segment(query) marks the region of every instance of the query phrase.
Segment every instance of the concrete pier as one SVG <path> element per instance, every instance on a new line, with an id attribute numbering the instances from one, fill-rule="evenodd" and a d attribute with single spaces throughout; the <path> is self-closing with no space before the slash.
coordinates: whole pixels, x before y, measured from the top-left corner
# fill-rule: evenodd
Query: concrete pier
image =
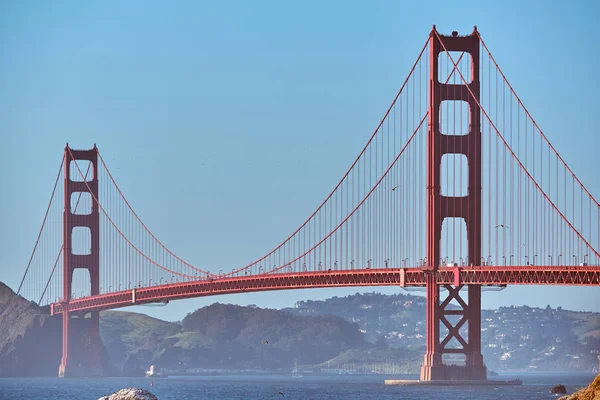
<path id="1" fill-rule="evenodd" d="M 385 385 L 410 386 L 517 386 L 522 385 L 522 381 L 518 380 L 508 381 L 504 380 L 429 380 L 425 381 L 419 380 L 384 380 Z"/>

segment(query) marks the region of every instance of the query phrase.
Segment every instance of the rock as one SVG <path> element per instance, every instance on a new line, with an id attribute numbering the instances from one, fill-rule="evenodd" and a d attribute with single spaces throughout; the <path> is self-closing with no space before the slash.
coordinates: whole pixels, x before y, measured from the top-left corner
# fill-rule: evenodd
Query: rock
<path id="1" fill-rule="evenodd" d="M 564 385 L 560 384 L 557 384 L 552 388 L 551 393 L 556 394 L 565 394 L 567 393 L 566 388 Z"/>
<path id="2" fill-rule="evenodd" d="M 557 400 L 600 400 L 600 374 L 598 374 L 590 385 L 568 396 L 562 396 Z"/>
<path id="3" fill-rule="evenodd" d="M 127 389 L 122 389 L 117 392 L 110 395 L 101 397 L 97 400 L 158 400 L 156 396 L 144 389 L 136 388 L 125 388 Z"/>

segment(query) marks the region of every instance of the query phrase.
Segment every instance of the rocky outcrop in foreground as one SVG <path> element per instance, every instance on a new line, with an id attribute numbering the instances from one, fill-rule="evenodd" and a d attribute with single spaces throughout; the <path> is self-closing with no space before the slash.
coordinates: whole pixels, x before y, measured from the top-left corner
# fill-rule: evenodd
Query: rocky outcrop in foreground
<path id="1" fill-rule="evenodd" d="M 126 388 L 119 391 L 110 395 L 101 397 L 97 400 L 159 400 L 153 394 L 146 390 L 138 388 Z"/>
<path id="2" fill-rule="evenodd" d="M 565 386 L 561 384 L 558 384 L 554 386 L 551 391 L 552 394 L 566 394 L 567 392 L 566 388 Z"/>
<path id="3" fill-rule="evenodd" d="M 559 398 L 558 400 L 600 400 L 600 374 L 598 374 L 590 385 L 568 396 L 564 396 Z"/>

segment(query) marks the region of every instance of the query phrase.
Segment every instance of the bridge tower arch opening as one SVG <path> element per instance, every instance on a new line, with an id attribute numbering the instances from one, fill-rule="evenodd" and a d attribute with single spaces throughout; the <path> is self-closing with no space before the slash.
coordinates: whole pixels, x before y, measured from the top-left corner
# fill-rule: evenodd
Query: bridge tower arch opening
<path id="1" fill-rule="evenodd" d="M 64 249 L 63 263 L 62 328 L 62 356 L 59 371 L 59 377 L 74 376 L 101 376 L 103 372 L 101 357 L 101 345 L 99 333 L 99 312 L 95 311 L 87 314 L 69 312 L 69 302 L 77 293 L 72 293 L 74 276 L 89 277 L 89 295 L 98 295 L 100 287 L 100 257 L 99 253 L 100 227 L 98 203 L 94 199 L 98 200 L 98 155 L 96 146 L 90 150 L 71 150 L 67 144 L 65 148 L 64 166 L 65 170 L 64 179 L 63 242 Z M 86 212 L 76 212 L 72 206 L 72 199 L 82 193 L 93 198 Z M 78 163 L 90 165 L 86 176 L 82 177 L 82 168 Z M 86 232 L 81 239 L 80 232 Z"/>
<path id="2" fill-rule="evenodd" d="M 454 379 L 487 380 L 487 372 L 481 353 L 481 285 L 470 285 L 466 288 L 467 299 L 461 294 L 462 284 L 455 281 L 453 285 L 445 285 L 444 298 L 440 297 L 440 286 L 436 279 L 436 272 L 442 263 L 441 243 L 444 220 L 450 218 L 462 218 L 466 227 L 467 265 L 455 264 L 457 268 L 479 265 L 481 257 L 482 192 L 481 188 L 482 164 L 480 114 L 478 106 L 480 87 L 479 67 L 480 44 L 476 29 L 471 35 L 459 36 L 455 34 L 451 36 L 439 35 L 434 26 L 429 39 L 430 62 L 428 130 L 427 137 L 427 224 L 426 301 L 426 352 L 420 375 L 420 380 L 445 380 Z M 441 165 L 443 156 L 456 154 L 466 157 L 468 165 L 467 180 L 467 193 L 459 196 L 441 192 Z M 469 84 L 444 83 L 439 80 L 439 59 L 447 50 L 451 55 L 457 52 L 470 56 L 470 74 L 460 73 Z M 443 134 L 441 130 L 444 114 L 440 112 L 442 102 L 461 101 L 469 105 L 468 131 L 457 135 Z M 444 360 L 449 354 L 462 355 L 465 365 L 444 364 Z M 452 302 L 459 305 L 459 309 L 447 307 Z M 440 325 L 444 327 L 445 338 L 440 336 Z M 455 63 L 458 58 L 452 57 Z"/>

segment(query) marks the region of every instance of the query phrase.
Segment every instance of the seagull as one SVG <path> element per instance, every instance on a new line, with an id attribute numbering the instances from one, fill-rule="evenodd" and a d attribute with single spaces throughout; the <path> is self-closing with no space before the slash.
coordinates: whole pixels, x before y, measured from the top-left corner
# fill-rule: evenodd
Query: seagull
<path id="1" fill-rule="evenodd" d="M 270 343 L 266 340 L 264 340 L 260 343 L 263 344 L 268 344 Z"/>
<path id="2" fill-rule="evenodd" d="M 283 392 L 280 391 L 276 393 L 276 394 L 282 395 L 280 396 L 285 397 Z"/>
<path id="3" fill-rule="evenodd" d="M 497 228 L 509 228 L 509 226 L 502 224 L 500 224 L 495 227 Z"/>
<path id="4" fill-rule="evenodd" d="M 390 190 L 394 191 L 402 185 L 398 185 L 394 187 Z"/>

